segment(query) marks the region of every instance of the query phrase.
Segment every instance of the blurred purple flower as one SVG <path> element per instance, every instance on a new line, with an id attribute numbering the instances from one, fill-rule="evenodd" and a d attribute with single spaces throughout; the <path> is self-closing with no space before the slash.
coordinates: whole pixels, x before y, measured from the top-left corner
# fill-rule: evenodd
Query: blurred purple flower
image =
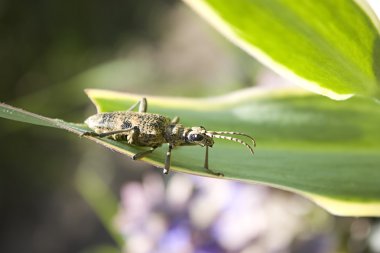
<path id="1" fill-rule="evenodd" d="M 125 239 L 125 252 L 138 253 L 187 253 L 240 252 L 244 253 L 253 252 L 290 252 L 290 245 L 298 239 L 298 244 L 312 240 L 314 244 L 328 245 L 315 252 L 331 252 L 333 246 L 327 236 L 320 236 L 311 229 L 316 226 L 315 219 L 320 224 L 327 224 L 330 216 L 321 210 L 317 211 L 310 202 L 300 197 L 280 191 L 272 190 L 267 187 L 217 179 L 205 178 L 180 174 L 174 174 L 165 184 L 161 175 L 149 174 L 144 177 L 141 183 L 131 182 L 125 185 L 121 194 L 121 208 L 116 220 L 117 225 Z M 308 215 L 314 215 L 313 220 L 308 221 Z"/>

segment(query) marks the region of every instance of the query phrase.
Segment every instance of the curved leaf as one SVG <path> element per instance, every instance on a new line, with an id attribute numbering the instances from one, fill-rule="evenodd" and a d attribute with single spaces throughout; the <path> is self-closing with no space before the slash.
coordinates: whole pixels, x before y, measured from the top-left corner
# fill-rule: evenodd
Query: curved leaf
<path id="1" fill-rule="evenodd" d="M 258 144 L 254 158 L 243 146 L 218 139 L 210 152 L 210 167 L 225 174 L 225 178 L 262 183 L 302 194 L 312 199 L 334 214 L 345 215 L 380 215 L 380 133 L 378 129 L 380 118 L 377 105 L 373 102 L 357 98 L 348 101 L 340 102 L 294 90 L 278 91 L 270 93 L 254 89 L 249 89 L 225 96 L 206 99 L 191 99 L 148 96 L 148 111 L 158 113 L 172 117 L 179 115 L 183 124 L 189 126 L 204 126 L 209 130 L 222 130 L 246 132 L 255 136 Z M 182 147 L 173 151 L 172 169 L 177 171 L 211 176 L 203 169 L 204 149 L 200 147 Z M 86 90 L 99 112 L 124 110 L 142 97 L 138 95 L 98 90 Z M 167 147 L 159 148 L 146 160 L 162 168 Z M 139 148 L 127 147 L 128 152 L 137 152 Z"/>
<path id="2" fill-rule="evenodd" d="M 355 98 L 342 102 L 338 102 L 322 97 L 295 90 L 264 91 L 256 89 L 249 89 L 224 96 L 205 99 L 197 99 L 154 97 L 147 97 L 149 105 L 148 111 L 158 113 L 172 117 L 179 115 L 184 125 L 192 126 L 203 125 L 209 130 L 225 130 L 246 132 L 256 137 L 258 145 L 254 157 L 243 146 L 223 140 L 217 140 L 210 152 L 210 168 L 223 173 L 226 179 L 232 179 L 269 185 L 301 194 L 313 200 L 334 214 L 360 216 L 380 216 L 380 133 L 378 129 L 380 118 L 377 105 L 367 100 Z M 83 124 L 75 124 L 43 117 L 0 103 L 0 117 L 12 119 L 41 125 L 62 128 L 80 135 L 89 129 Z M 203 168 L 204 148 L 197 147 L 181 147 L 174 150 L 172 157 L 172 170 L 200 175 L 211 176 Z M 129 94 L 98 90 L 87 90 L 87 94 L 97 106 L 99 111 L 111 111 L 124 110 L 140 99 L 141 95 Z M 131 155 L 143 149 L 104 138 L 85 137 L 121 153 Z M 166 150 L 165 145 L 144 160 L 159 167 L 163 166 Z"/>
<path id="3" fill-rule="evenodd" d="M 379 97 L 380 71 L 380 38 L 376 26 L 380 27 L 378 21 L 369 9 L 367 5 L 361 4 L 369 13 L 364 12 L 353 0 L 326 0 L 314 1 L 302 0 L 298 1 L 288 0 L 243 0 L 239 1 L 217 0 L 184 0 L 226 37 L 266 65 L 291 80 L 307 89 L 334 99 L 344 99 L 356 94 L 367 96 Z"/>

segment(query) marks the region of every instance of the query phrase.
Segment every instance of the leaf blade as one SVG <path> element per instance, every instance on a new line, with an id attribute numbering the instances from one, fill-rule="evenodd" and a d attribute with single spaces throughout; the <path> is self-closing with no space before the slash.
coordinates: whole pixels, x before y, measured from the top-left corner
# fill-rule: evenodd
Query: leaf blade
<path id="1" fill-rule="evenodd" d="M 292 90 L 264 92 L 257 89 L 249 89 L 234 94 L 208 99 L 190 99 L 159 97 L 148 97 L 148 111 L 173 117 L 178 115 L 185 126 L 203 125 L 210 130 L 233 130 L 246 132 L 255 136 L 258 144 L 254 158 L 243 146 L 218 139 L 210 153 L 210 168 L 224 173 L 226 178 L 248 182 L 261 183 L 301 194 L 313 200 L 334 214 L 362 216 L 380 216 L 380 192 L 379 185 L 380 171 L 378 167 L 380 163 L 380 134 L 378 127 L 380 120 L 376 104 L 364 99 L 355 98 L 342 102 L 333 101 L 323 97 Z M 203 169 L 204 150 L 200 147 L 181 147 L 173 151 L 172 162 L 172 170 L 198 175 L 213 176 Z M 101 110 L 124 110 L 137 101 L 141 95 L 95 90 L 86 90 L 88 94 Z M 102 139 L 85 136 L 87 138 L 115 151 L 130 156 L 144 149 L 127 145 L 106 138 Z M 43 117 L 38 114 L 53 127 L 63 128 L 79 135 L 89 129 L 83 124 L 75 124 Z M 166 147 L 157 150 L 144 160 L 158 167 L 162 167 L 165 159 Z M 34 114 L 8 106 L 0 105 L 0 107 L 18 113 Z M 0 110 L 0 117 L 10 116 Z M 20 119 L 14 116 L 15 121 Z"/>
<path id="2" fill-rule="evenodd" d="M 379 33 L 365 12 L 351 0 L 327 1 L 298 1 L 286 0 L 282 1 L 248 0 L 239 1 L 191 0 L 184 0 L 189 5 L 231 41 L 275 71 L 307 89 L 334 99 L 345 99 L 355 94 L 377 97 L 379 93 L 380 45 Z"/>
<path id="3" fill-rule="evenodd" d="M 186 99 L 182 104 L 180 99 L 148 97 L 150 112 L 158 113 L 172 117 L 179 115 L 184 125 L 202 125 L 211 130 L 233 130 L 246 132 L 255 136 L 258 144 L 254 158 L 241 146 L 220 141 L 216 142 L 210 153 L 210 167 L 224 173 L 227 178 L 266 184 L 299 193 L 312 199 L 333 213 L 341 215 L 380 215 L 380 191 L 379 186 L 380 170 L 376 168 L 380 162 L 380 147 L 379 143 L 380 135 L 377 130 L 377 126 L 380 122 L 376 104 L 366 100 L 357 98 L 342 102 L 335 102 L 322 97 L 291 91 L 280 91 L 269 94 L 258 94 L 256 89 L 244 90 L 245 98 L 239 102 L 235 101 L 233 96 L 226 96 L 219 99 Z M 176 149 L 173 153 L 172 168 L 183 172 L 210 176 L 202 168 L 204 152 L 201 147 L 185 147 Z M 102 111 L 124 110 L 128 104 L 132 104 L 142 96 L 98 90 L 87 90 L 87 93 Z M 162 167 L 166 149 L 161 147 L 145 160 Z M 325 133 L 318 132 L 322 127 Z M 258 114 L 253 114 L 252 107 Z"/>

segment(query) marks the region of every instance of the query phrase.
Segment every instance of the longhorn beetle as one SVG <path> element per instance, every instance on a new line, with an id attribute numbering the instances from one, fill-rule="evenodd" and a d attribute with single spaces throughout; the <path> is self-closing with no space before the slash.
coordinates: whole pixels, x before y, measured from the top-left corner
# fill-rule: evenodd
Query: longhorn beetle
<path id="1" fill-rule="evenodd" d="M 223 134 L 232 135 L 238 135 L 247 137 L 251 139 L 255 147 L 256 145 L 254 138 L 246 134 L 240 132 L 218 131 L 208 131 L 203 127 L 186 127 L 179 123 L 179 116 L 172 119 L 161 115 L 152 113 L 147 113 L 147 98 L 143 98 L 126 111 L 99 113 L 91 116 L 84 121 L 93 132 L 86 132 L 82 135 L 98 137 L 101 138 L 108 137 L 117 141 L 122 141 L 132 145 L 150 147 L 150 149 L 133 155 L 132 160 L 140 159 L 151 153 L 157 148 L 165 143 L 169 144 L 163 171 L 164 175 L 168 173 L 170 168 L 170 161 L 172 149 L 177 146 L 198 145 L 205 147 L 205 155 L 204 168 L 216 176 L 223 176 L 223 174 L 210 170 L 208 164 L 208 148 L 213 146 L 214 142 L 213 138 L 224 139 L 240 143 L 244 145 L 254 154 L 252 147 L 242 140 L 234 137 L 226 136 Z M 139 105 L 139 112 L 132 111 Z"/>

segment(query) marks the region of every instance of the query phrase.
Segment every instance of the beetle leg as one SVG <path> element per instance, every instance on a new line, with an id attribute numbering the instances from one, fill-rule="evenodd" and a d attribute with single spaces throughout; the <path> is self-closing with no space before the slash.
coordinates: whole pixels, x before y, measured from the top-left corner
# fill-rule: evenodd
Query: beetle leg
<path id="1" fill-rule="evenodd" d="M 209 170 L 208 155 L 208 146 L 206 146 L 205 156 L 204 167 L 205 169 Z"/>
<path id="2" fill-rule="evenodd" d="M 142 98 L 136 103 L 130 107 L 127 111 L 131 111 L 135 109 L 138 105 L 139 107 L 138 113 L 139 112 L 146 112 L 147 110 L 147 101 L 145 97 Z"/>
<path id="3" fill-rule="evenodd" d="M 135 160 L 140 159 L 153 152 L 157 147 L 153 147 L 148 150 L 137 153 L 131 157 L 133 158 L 131 159 Z"/>
<path id="4" fill-rule="evenodd" d="M 171 158 L 171 152 L 173 148 L 172 144 L 169 144 L 169 146 L 168 150 L 166 154 L 165 165 L 163 171 L 164 174 L 168 174 L 170 168 Z"/>
<path id="5" fill-rule="evenodd" d="M 138 127 L 135 126 L 129 133 L 127 136 L 127 140 L 128 144 L 134 144 L 137 139 L 140 132 Z"/>
<path id="6" fill-rule="evenodd" d="M 177 116 L 176 116 L 171 120 L 171 124 L 177 124 L 179 122 L 180 118 Z"/>
<path id="7" fill-rule="evenodd" d="M 95 132 L 91 131 L 85 131 L 87 132 L 82 132 L 80 135 L 80 137 L 86 136 L 97 137 L 99 136 L 99 134 Z"/>
<path id="8" fill-rule="evenodd" d="M 213 170 L 209 169 L 208 160 L 208 148 L 210 147 L 206 146 L 205 156 L 204 167 L 205 169 L 214 175 L 221 177 L 225 176 L 224 175 L 223 173 L 215 172 Z"/>

